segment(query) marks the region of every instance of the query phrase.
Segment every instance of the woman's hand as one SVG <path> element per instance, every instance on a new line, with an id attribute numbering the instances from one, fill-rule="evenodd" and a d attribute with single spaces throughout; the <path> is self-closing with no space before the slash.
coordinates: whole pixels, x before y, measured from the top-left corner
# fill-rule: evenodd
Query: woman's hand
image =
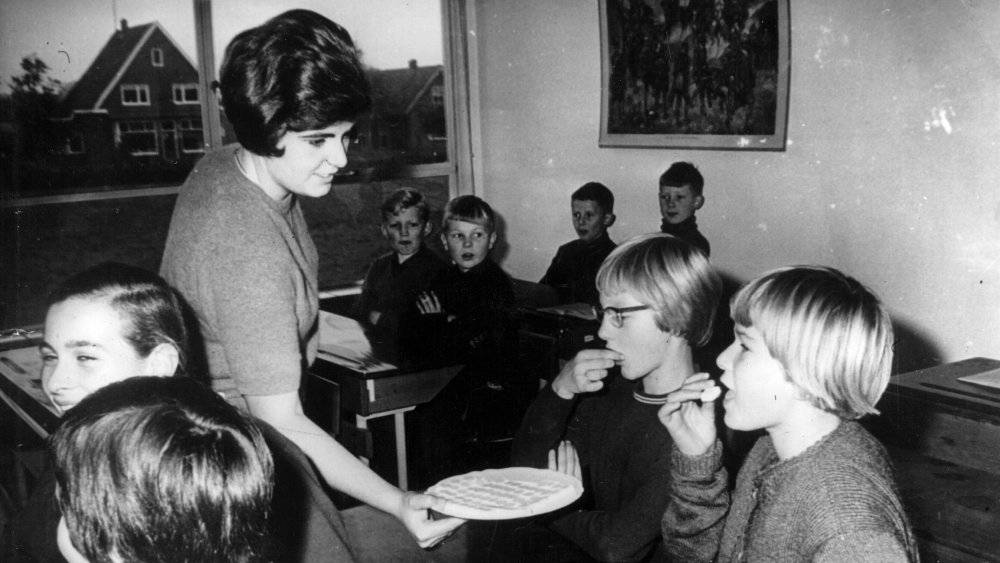
<path id="1" fill-rule="evenodd" d="M 401 495 L 399 511 L 396 516 L 400 520 L 422 548 L 429 548 L 433 547 L 448 537 L 457 528 L 463 524 L 466 520 L 450 517 L 437 520 L 429 518 L 428 509 L 441 510 L 445 507 L 446 501 L 433 495 L 410 492 L 406 492 Z"/>
<path id="2" fill-rule="evenodd" d="M 548 468 L 571 476 L 582 481 L 582 470 L 578 454 L 573 445 L 568 441 L 561 441 L 557 447 L 549 451 L 548 458 Z"/>
<path id="3" fill-rule="evenodd" d="M 417 300 L 417 307 L 421 314 L 431 314 L 442 313 L 444 312 L 439 300 L 435 293 L 430 291 L 420 293 Z"/>
<path id="4" fill-rule="evenodd" d="M 715 401 L 718 397 L 718 392 L 707 391 L 716 386 L 707 373 L 696 373 L 687 378 L 681 388 L 669 394 L 666 403 L 658 412 L 659 419 L 667 429 L 679 450 L 686 455 L 694 457 L 704 454 L 713 446 L 717 435 L 715 419 Z"/>
<path id="5" fill-rule="evenodd" d="M 552 390 L 563 399 L 571 399 L 577 394 L 598 391 L 605 385 L 602 380 L 607 376 L 608 370 L 623 358 L 621 354 L 607 349 L 586 349 L 580 351 L 573 359 L 566 363 L 560 372 L 552 382 Z"/>

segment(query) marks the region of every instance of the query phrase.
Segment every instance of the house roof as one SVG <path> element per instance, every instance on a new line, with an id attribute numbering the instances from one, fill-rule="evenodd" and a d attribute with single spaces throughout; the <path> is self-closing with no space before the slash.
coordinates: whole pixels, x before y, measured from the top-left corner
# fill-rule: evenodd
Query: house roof
<path id="1" fill-rule="evenodd" d="M 114 32 L 87 70 L 66 92 L 60 102 L 61 112 L 67 114 L 77 111 L 91 111 L 100 110 L 106 98 L 148 40 L 159 29 L 185 58 L 192 68 L 196 68 L 193 63 L 159 23 L 155 21 L 150 23 L 133 26 L 126 26 Z"/>
<path id="2" fill-rule="evenodd" d="M 408 113 L 416 102 L 443 72 L 443 66 L 435 66 L 419 67 L 413 62 L 409 68 L 382 70 L 370 70 L 366 72 L 372 87 L 374 108 L 372 112 L 384 115 Z"/>

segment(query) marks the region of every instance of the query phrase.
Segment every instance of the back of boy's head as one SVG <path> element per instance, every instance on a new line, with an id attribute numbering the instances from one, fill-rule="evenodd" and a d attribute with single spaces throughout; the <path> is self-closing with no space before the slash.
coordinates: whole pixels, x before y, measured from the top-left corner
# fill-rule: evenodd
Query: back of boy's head
<path id="1" fill-rule="evenodd" d="M 452 221 L 460 221 L 479 225 L 492 233 L 495 229 L 495 213 L 489 204 L 477 196 L 469 195 L 462 195 L 449 200 L 444 212 L 443 223 L 446 227 Z"/>
<path id="2" fill-rule="evenodd" d="M 704 346 L 710 338 L 722 291 L 721 279 L 702 252 L 685 241 L 668 234 L 652 233 L 635 237 L 618 246 L 603 262 L 596 276 L 596 286 L 601 294 L 608 295 L 627 293 L 643 304 L 651 307 L 655 312 L 656 324 L 661 330 L 683 337 L 693 346 Z"/>
<path id="3" fill-rule="evenodd" d="M 893 329 L 889 315 L 876 295 L 858 281 L 832 268 L 816 266 L 797 266 L 774 270 L 748 283 L 733 298 L 731 310 L 734 322 L 742 326 L 753 327 L 761 333 L 771 355 L 782 363 L 790 380 L 801 389 L 814 406 L 847 419 L 856 419 L 868 414 L 878 414 L 875 406 L 888 384 L 892 361 Z"/>
<path id="4" fill-rule="evenodd" d="M 417 190 L 412 188 L 405 187 L 397 189 L 393 192 L 385 199 L 380 207 L 383 222 L 409 208 L 414 208 L 417 210 L 419 219 L 425 223 L 429 220 L 430 212 L 429 206 L 422 193 Z"/>
<path id="5" fill-rule="evenodd" d="M 259 429 L 251 420 L 206 387 L 188 378 L 135 377 L 106 386 L 87 397 L 69 412 L 50 441 L 56 464 L 57 499 L 74 547 L 91 561 L 108 561 L 113 555 L 121 561 L 154 561 L 245 562 L 262 560 L 268 547 L 267 530 L 273 482 L 273 462 Z"/>
<path id="6" fill-rule="evenodd" d="M 610 189 L 598 182 L 589 182 L 577 189 L 571 196 L 571 200 L 580 201 L 592 201 L 596 202 L 604 213 L 609 214 L 614 213 L 614 196 Z"/>
<path id="7" fill-rule="evenodd" d="M 692 164 L 688 162 L 675 162 L 659 177 L 659 186 L 664 186 L 679 187 L 689 185 L 693 195 L 698 196 L 703 195 L 704 179 L 698 169 Z"/>

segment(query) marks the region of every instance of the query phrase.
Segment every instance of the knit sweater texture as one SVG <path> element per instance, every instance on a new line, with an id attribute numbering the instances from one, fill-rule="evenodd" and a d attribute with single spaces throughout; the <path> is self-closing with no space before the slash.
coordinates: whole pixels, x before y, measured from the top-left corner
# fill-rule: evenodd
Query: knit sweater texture
<path id="1" fill-rule="evenodd" d="M 891 466 L 884 448 L 856 422 L 843 421 L 834 431 L 794 458 L 779 461 L 770 436 L 760 437 L 741 468 L 731 501 L 726 490 L 726 475 L 721 466 L 721 446 L 696 459 L 675 451 L 671 477 L 677 485 L 671 492 L 671 501 L 663 519 L 663 534 L 666 551 L 678 561 L 860 562 L 883 563 L 918 561 L 916 545 L 894 484 Z"/>
<path id="2" fill-rule="evenodd" d="M 595 282 L 597 272 L 605 258 L 612 252 L 617 245 L 604 232 L 601 237 L 591 241 L 575 240 L 560 246 L 548 269 L 540 282 L 556 289 L 560 303 L 584 303 L 597 304 L 599 300 Z"/>
<path id="3" fill-rule="evenodd" d="M 574 444 L 584 468 L 585 488 L 590 499 L 584 506 L 556 518 L 549 526 L 599 561 L 661 561 L 659 521 L 668 501 L 671 438 L 657 417 L 660 404 L 641 402 L 636 397 L 651 398 L 640 391 L 642 385 L 615 376 L 609 381 L 605 391 L 568 400 L 562 399 L 548 386 L 542 389 L 526 415 L 513 443 L 512 460 L 515 465 L 547 467 L 547 452 L 564 439 Z"/>
<path id="4" fill-rule="evenodd" d="M 241 174 L 234 159 L 236 146 L 228 146 L 206 155 L 199 161 L 181 189 L 175 205 L 160 272 L 184 296 L 198 316 L 213 388 L 235 404 L 245 406 L 242 395 L 261 396 L 297 391 L 305 367 L 314 360 L 318 341 L 318 255 L 299 205 L 294 195 L 284 204 L 275 201 Z"/>

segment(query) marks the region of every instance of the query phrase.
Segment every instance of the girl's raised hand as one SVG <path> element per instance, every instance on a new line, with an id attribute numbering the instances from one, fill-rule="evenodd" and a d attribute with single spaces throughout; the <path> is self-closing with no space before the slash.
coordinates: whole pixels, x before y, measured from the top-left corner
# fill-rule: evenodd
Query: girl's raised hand
<path id="1" fill-rule="evenodd" d="M 659 419 L 667 429 L 679 450 L 687 456 L 699 456 L 708 451 L 713 445 L 717 436 L 715 417 L 715 403 L 721 392 L 721 388 L 705 373 L 697 373 L 688 377 L 680 388 L 669 394 L 666 403 L 658 412 Z"/>
<path id="2" fill-rule="evenodd" d="M 571 476 L 582 481 L 582 470 L 577 451 L 573 445 L 568 441 L 565 440 L 560 442 L 557 447 L 549 451 L 548 458 L 548 468 Z"/>

